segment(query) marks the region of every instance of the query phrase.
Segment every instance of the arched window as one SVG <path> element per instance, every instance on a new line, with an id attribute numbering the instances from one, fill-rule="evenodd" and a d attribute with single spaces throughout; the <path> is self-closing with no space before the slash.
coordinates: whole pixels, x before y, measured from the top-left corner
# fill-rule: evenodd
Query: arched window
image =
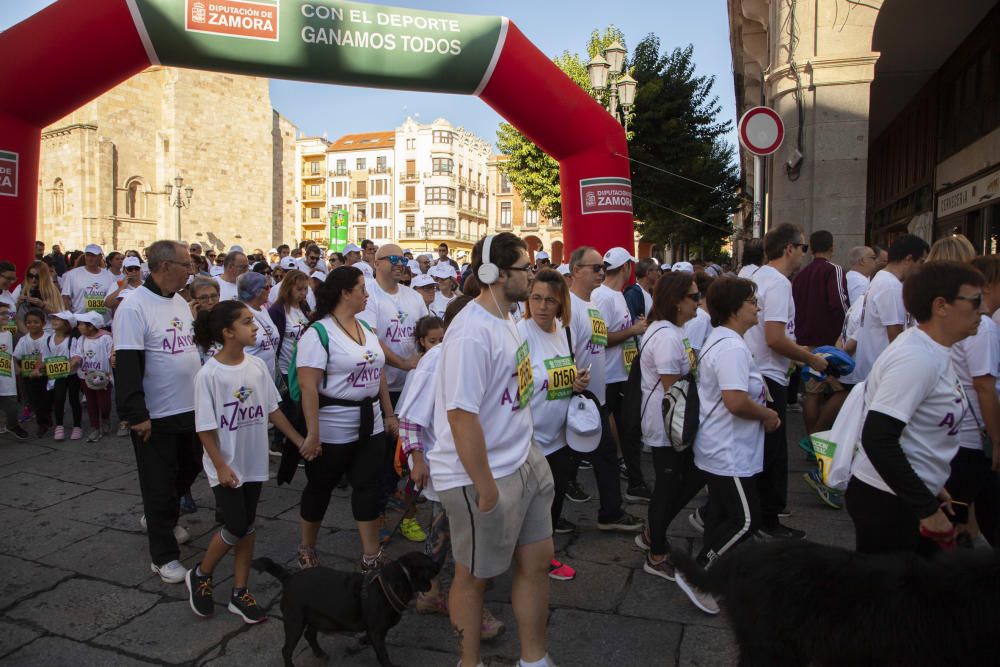
<path id="1" fill-rule="evenodd" d="M 141 218 L 145 217 L 145 186 L 140 178 L 133 178 L 128 181 L 125 190 L 125 213 L 126 217 L 135 218 Z"/>
<path id="2" fill-rule="evenodd" d="M 56 178 L 50 193 L 50 211 L 52 215 L 59 216 L 65 214 L 65 188 L 61 178 Z"/>

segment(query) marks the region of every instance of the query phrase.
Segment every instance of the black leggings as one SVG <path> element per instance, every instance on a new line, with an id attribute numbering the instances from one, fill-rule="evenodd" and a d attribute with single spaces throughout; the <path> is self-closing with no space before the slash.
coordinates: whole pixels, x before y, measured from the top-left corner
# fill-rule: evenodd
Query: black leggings
<path id="1" fill-rule="evenodd" d="M 845 492 L 846 507 L 855 527 L 856 541 L 856 550 L 861 553 L 877 554 L 882 553 L 910 552 L 929 557 L 941 551 L 936 542 L 920 535 L 918 516 L 912 508 L 895 495 L 876 488 L 852 477 Z"/>
<path id="2" fill-rule="evenodd" d="M 221 535 L 224 542 L 230 546 L 234 546 L 246 536 L 254 532 L 254 523 L 263 482 L 246 482 L 237 488 L 225 487 L 220 484 L 212 487 L 213 494 L 216 501 L 216 510 L 221 513 L 224 519 Z"/>
<path id="3" fill-rule="evenodd" d="M 697 560 L 703 564 L 709 564 L 717 558 L 723 555 L 751 536 L 758 527 L 760 510 L 756 479 L 752 477 L 729 477 L 705 473 L 712 505 L 703 511 L 704 529 L 704 544 Z"/>
<path id="4" fill-rule="evenodd" d="M 577 466 L 577 460 L 572 448 L 565 446 L 545 456 L 553 476 L 554 488 L 554 497 L 551 507 L 551 518 L 553 530 L 561 516 L 565 493 Z"/>
<path id="5" fill-rule="evenodd" d="M 953 521 L 958 524 L 967 524 L 969 520 L 969 505 L 974 503 L 976 520 L 985 539 L 996 549 L 999 543 L 997 512 L 999 499 L 997 474 L 991 470 L 991 459 L 986 457 L 983 451 L 960 447 L 951 464 L 951 475 L 945 486 L 954 500 L 961 501 L 967 505 L 952 505 L 955 513 Z"/>
<path id="6" fill-rule="evenodd" d="M 64 422 L 65 402 L 68 397 L 74 427 L 80 427 L 82 423 L 82 410 L 80 397 L 81 383 L 77 375 L 73 374 L 65 378 L 55 380 L 51 396 L 54 420 L 56 426 L 63 426 Z"/>
<path id="7" fill-rule="evenodd" d="M 299 516 L 306 522 L 317 523 L 322 521 L 329 504 L 333 490 L 340 481 L 344 474 L 348 475 L 352 492 L 351 501 L 353 516 L 356 521 L 374 521 L 380 514 L 380 503 L 378 482 L 380 469 L 386 445 L 385 433 L 373 434 L 365 447 L 360 447 L 357 441 L 345 444 L 322 444 L 322 454 L 311 461 L 305 461 L 305 470 L 308 481 L 302 493 Z"/>
<path id="8" fill-rule="evenodd" d="M 649 505 L 647 519 L 652 553 L 656 555 L 666 554 L 669 550 L 667 531 L 671 522 L 686 505 L 705 486 L 706 474 L 694 465 L 693 447 L 679 453 L 669 446 L 651 447 L 655 478 L 654 488 L 651 501 Z"/>
<path id="9" fill-rule="evenodd" d="M 47 390 L 47 380 L 44 376 L 39 378 L 25 377 L 23 380 L 23 387 L 29 404 L 35 414 L 36 422 L 39 427 L 47 427 L 51 425 L 52 421 L 52 396 Z"/>
<path id="10" fill-rule="evenodd" d="M 779 428 L 769 433 L 765 433 L 763 471 L 756 476 L 761 509 L 761 523 L 763 528 L 774 528 L 778 523 L 778 513 L 785 509 L 787 503 L 788 481 L 788 445 L 786 437 L 786 412 L 789 389 L 769 378 L 764 379 L 774 402 L 767 403 L 767 407 L 776 411 L 780 420 Z"/>

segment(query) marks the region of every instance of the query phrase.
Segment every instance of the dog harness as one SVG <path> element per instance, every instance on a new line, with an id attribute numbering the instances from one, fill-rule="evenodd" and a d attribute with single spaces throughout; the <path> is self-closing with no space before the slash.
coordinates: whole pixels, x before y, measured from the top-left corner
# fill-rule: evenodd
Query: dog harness
<path id="1" fill-rule="evenodd" d="M 399 614 L 403 613 L 407 607 L 407 603 L 402 601 L 398 594 L 383 579 L 381 569 L 365 574 L 361 594 L 363 608 L 367 606 L 368 590 L 370 583 L 377 582 L 384 596 L 394 611 Z M 413 584 L 411 576 L 407 568 L 400 562 L 396 562 L 402 570 L 411 589 L 411 593 L 416 590 Z"/>

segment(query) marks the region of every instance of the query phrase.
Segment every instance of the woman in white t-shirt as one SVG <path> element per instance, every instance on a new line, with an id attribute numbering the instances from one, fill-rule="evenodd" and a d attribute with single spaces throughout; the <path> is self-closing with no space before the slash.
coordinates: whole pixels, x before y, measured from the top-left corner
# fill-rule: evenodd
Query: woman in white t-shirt
<path id="1" fill-rule="evenodd" d="M 299 447 L 304 440 L 278 409 L 278 396 L 270 371 L 260 359 L 243 352 L 256 342 L 258 325 L 250 309 L 240 302 L 226 300 L 213 309 L 200 312 L 194 326 L 195 341 L 204 348 L 219 345 L 219 351 L 206 362 L 194 379 L 195 427 L 204 449 L 203 466 L 214 496 L 217 510 L 223 516 L 223 526 L 213 537 L 200 563 L 186 574 L 190 605 L 197 616 L 211 616 L 214 608 L 212 575 L 217 564 L 229 550 L 235 548 L 234 586 L 228 607 L 229 611 L 242 617 L 246 623 L 257 623 L 266 619 L 247 587 L 255 540 L 255 517 L 262 486 L 269 476 L 267 446 L 269 421 Z"/>
<path id="2" fill-rule="evenodd" d="M 277 350 L 280 338 L 278 330 L 265 308 L 268 298 L 270 277 L 251 271 L 240 276 L 237 282 L 237 293 L 239 300 L 250 309 L 257 323 L 257 337 L 254 345 L 248 346 L 246 352 L 261 359 L 269 370 L 273 380 L 276 373 Z"/>
<path id="3" fill-rule="evenodd" d="M 938 260 L 918 267 L 905 280 L 902 297 L 906 309 L 919 324 L 901 333 L 877 359 L 864 385 L 866 413 L 861 434 L 861 446 L 852 460 L 850 480 L 845 494 L 846 506 L 855 526 L 857 550 L 864 553 L 912 552 L 928 556 L 954 543 L 955 531 L 949 515 L 951 497 L 945 486 L 951 472 L 951 463 L 960 447 L 958 438 L 969 402 L 952 362 L 951 347 L 978 331 L 984 280 L 982 274 L 965 264 Z"/>
<path id="4" fill-rule="evenodd" d="M 277 380 L 282 411 L 294 424 L 301 418 L 300 405 L 290 399 L 288 393 L 288 371 L 297 342 L 308 326 L 311 310 L 308 304 L 309 279 L 306 274 L 296 269 L 289 269 L 282 281 L 277 286 L 278 292 L 267 312 L 275 326 L 279 336 L 277 363 Z M 275 432 L 272 455 L 280 456 L 284 439 L 280 433 Z M 274 296 L 274 288 L 270 293 Z"/>
<path id="5" fill-rule="evenodd" d="M 562 276 L 552 269 L 542 269 L 535 277 L 527 303 L 526 317 L 517 323 L 518 332 L 527 343 L 532 366 L 532 376 L 536 379 L 530 405 L 534 429 L 534 443 L 539 446 L 552 471 L 555 493 L 551 508 L 551 521 L 555 533 L 569 533 L 575 531 L 576 525 L 561 517 L 564 496 L 576 469 L 577 461 L 566 440 L 566 426 L 568 406 L 573 394 L 584 391 L 589 383 L 589 371 L 577 369 L 567 333 L 570 329 L 562 324 L 571 322 L 571 302 L 569 290 Z M 576 573 L 573 568 L 554 559 L 550 563 L 549 577 L 559 580 L 574 579 Z"/>
<path id="6" fill-rule="evenodd" d="M 315 549 L 320 527 L 334 488 L 345 474 L 349 476 L 352 492 L 351 504 L 363 547 L 362 570 L 366 572 L 380 567 L 384 558 L 378 538 L 380 507 L 378 477 L 387 435 L 393 439 L 398 428 L 383 372 L 386 360 L 376 335 L 355 317 L 365 310 L 368 296 L 363 275 L 356 267 L 337 267 L 317 289 L 317 305 L 310 326 L 299 340 L 296 356 L 296 369 L 304 418 L 308 434 L 302 450 L 308 482 L 302 494 L 301 509 L 302 543 L 297 557 L 302 568 L 319 565 Z"/>
<path id="7" fill-rule="evenodd" d="M 757 324 L 759 311 L 753 282 L 747 279 L 724 277 L 716 280 L 709 290 L 706 301 L 715 328 L 706 340 L 699 366 L 700 427 L 693 447 L 695 463 L 705 476 L 713 511 L 704 513 L 704 545 L 698 557 L 700 563 L 707 565 L 752 535 L 760 519 L 760 507 L 755 476 L 763 470 L 765 432 L 775 431 L 780 424 L 777 412 L 766 407 L 767 391 L 764 379 L 744 338 L 745 332 Z"/>
<path id="8" fill-rule="evenodd" d="M 676 573 L 669 557 L 670 545 L 666 535 L 667 529 L 673 519 L 704 485 L 704 477 L 695 466 L 691 449 L 679 453 L 672 447 L 664 426 L 661 408 L 665 392 L 697 365 L 696 358 L 684 331 L 684 324 L 694 319 L 701 295 L 691 273 L 684 271 L 662 275 L 652 289 L 653 305 L 647 317 L 648 327 L 640 343 L 641 397 L 640 411 L 643 443 L 651 447 L 655 480 L 652 498 L 648 508 L 647 526 L 635 539 L 637 545 L 648 552 L 642 569 L 649 574 L 673 581 Z"/>

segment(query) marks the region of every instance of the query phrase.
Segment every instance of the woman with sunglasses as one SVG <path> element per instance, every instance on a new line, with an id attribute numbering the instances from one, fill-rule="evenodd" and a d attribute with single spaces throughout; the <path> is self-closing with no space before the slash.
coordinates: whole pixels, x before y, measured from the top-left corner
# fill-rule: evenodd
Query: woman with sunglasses
<path id="1" fill-rule="evenodd" d="M 105 300 L 105 307 L 111 310 L 113 320 L 113 315 L 123 298 L 142 285 L 141 274 L 141 263 L 137 258 L 133 257 L 124 258 L 122 266 L 122 275 L 118 282 L 118 288 L 107 296 Z"/>
<path id="2" fill-rule="evenodd" d="M 47 316 L 65 309 L 59 289 L 53 281 L 51 269 L 42 261 L 34 261 L 28 268 L 25 275 L 25 281 L 17 298 L 17 308 L 15 318 L 18 324 L 18 329 L 22 334 L 26 332 L 24 325 L 24 317 L 29 310 L 35 308 L 42 310 Z M 51 327 L 46 319 L 45 329 L 46 333 L 52 333 Z"/>

